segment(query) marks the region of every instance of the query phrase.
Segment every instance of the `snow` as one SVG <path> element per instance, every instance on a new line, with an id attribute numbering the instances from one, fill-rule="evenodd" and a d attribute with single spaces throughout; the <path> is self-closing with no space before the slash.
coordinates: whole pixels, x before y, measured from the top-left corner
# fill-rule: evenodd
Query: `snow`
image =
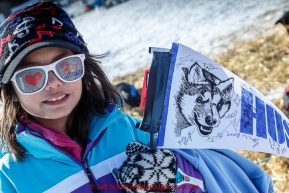
<path id="1" fill-rule="evenodd" d="M 150 65 L 152 57 L 148 52 L 149 47 L 157 47 L 170 48 L 173 42 L 181 43 L 207 56 L 218 52 L 225 48 L 232 38 L 248 38 L 252 37 L 258 33 L 265 31 L 277 21 L 282 16 L 284 11 L 289 10 L 289 1 L 285 0 L 237 0 L 233 1 L 225 0 L 213 0 L 209 1 L 197 0 L 130 0 L 108 9 L 102 8 L 101 7 L 85 13 L 73 18 L 74 23 L 86 42 L 91 53 L 96 54 L 102 54 L 106 52 L 110 52 L 109 56 L 102 60 L 102 66 L 110 79 L 133 72 L 138 68 Z M 80 8 L 71 6 L 69 12 L 79 13 Z"/>
<path id="2" fill-rule="evenodd" d="M 265 31 L 277 21 L 283 14 L 283 12 L 289 10 L 289 0 L 236 0 L 232 1 L 228 0 L 212 0 L 208 1 L 200 0 L 130 0 L 108 9 L 101 7 L 85 13 L 85 6 L 80 1 L 64 9 L 70 14 L 74 16 L 72 20 L 87 43 L 90 53 L 95 54 L 111 53 L 106 58 L 102 59 L 102 66 L 109 78 L 112 79 L 117 76 L 122 76 L 132 72 L 139 68 L 150 65 L 152 57 L 152 55 L 148 53 L 149 47 L 171 48 L 172 42 L 177 42 L 189 47 L 206 56 L 216 53 L 226 47 L 232 38 L 248 38 L 252 37 L 256 34 Z M 271 97 L 275 98 L 279 96 L 272 95 Z"/>

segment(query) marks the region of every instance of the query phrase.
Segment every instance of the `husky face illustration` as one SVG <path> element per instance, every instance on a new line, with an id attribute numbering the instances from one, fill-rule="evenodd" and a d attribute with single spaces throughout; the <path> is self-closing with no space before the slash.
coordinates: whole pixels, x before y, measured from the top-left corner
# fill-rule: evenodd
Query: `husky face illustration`
<path id="1" fill-rule="evenodd" d="M 175 133 L 177 137 L 181 135 L 181 130 L 190 126 L 196 126 L 201 136 L 206 136 L 211 133 L 213 128 L 219 126 L 222 117 L 229 111 L 231 104 L 231 100 L 233 92 L 233 85 L 234 79 L 232 78 L 222 81 L 217 77 L 208 71 L 200 67 L 196 61 L 191 67 L 187 68 L 183 67 L 182 69 L 184 73 L 181 81 L 180 88 L 177 92 L 175 96 L 176 106 L 176 116 Z"/>

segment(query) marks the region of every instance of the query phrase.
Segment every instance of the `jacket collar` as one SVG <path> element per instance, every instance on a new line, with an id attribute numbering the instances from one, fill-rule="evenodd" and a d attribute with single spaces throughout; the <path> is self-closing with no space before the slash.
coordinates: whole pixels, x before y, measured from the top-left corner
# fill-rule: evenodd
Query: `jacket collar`
<path id="1" fill-rule="evenodd" d="M 67 156 L 68 154 L 63 151 L 63 153 L 59 155 L 59 148 L 55 147 L 42 137 L 39 133 L 35 132 L 24 126 L 20 123 L 18 123 L 15 129 L 16 135 L 18 141 L 26 150 L 25 154 L 32 154 L 36 158 L 41 159 L 54 158 L 58 160 L 60 159 L 67 160 Z M 97 116 L 91 115 L 90 127 L 88 132 L 89 140 L 93 141 L 99 134 L 111 124 L 117 120 L 121 117 L 124 116 L 122 112 L 114 106 L 109 106 L 106 110 L 106 114 L 102 116 Z"/>

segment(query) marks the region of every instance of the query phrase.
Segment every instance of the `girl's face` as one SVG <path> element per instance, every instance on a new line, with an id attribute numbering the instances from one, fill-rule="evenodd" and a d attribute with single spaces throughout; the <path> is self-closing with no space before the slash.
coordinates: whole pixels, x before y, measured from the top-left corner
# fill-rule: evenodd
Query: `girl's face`
<path id="1" fill-rule="evenodd" d="M 13 86 L 16 93 L 15 101 L 20 102 L 21 106 L 39 123 L 46 126 L 47 121 L 56 120 L 60 120 L 65 123 L 67 117 L 75 107 L 80 99 L 82 91 L 82 79 L 69 83 L 59 80 L 53 71 L 48 71 L 48 80 L 46 85 L 43 90 L 37 93 L 29 95 L 24 95 L 20 93 L 13 83 Z M 24 59 L 20 65 L 17 70 L 20 70 L 24 68 L 35 66 L 44 66 L 52 63 L 62 58 L 69 56 L 74 54 L 70 50 L 62 48 L 52 47 L 48 47 L 39 49 L 31 53 Z"/>

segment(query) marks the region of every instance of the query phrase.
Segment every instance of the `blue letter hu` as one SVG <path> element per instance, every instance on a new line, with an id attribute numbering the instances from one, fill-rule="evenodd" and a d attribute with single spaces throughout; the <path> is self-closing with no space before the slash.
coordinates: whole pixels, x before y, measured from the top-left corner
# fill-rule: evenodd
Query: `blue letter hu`
<path id="1" fill-rule="evenodd" d="M 257 97 L 255 97 L 256 101 L 256 114 L 253 110 L 253 94 L 245 89 L 243 88 L 242 88 L 241 109 L 241 117 L 240 132 L 245 133 L 252 135 L 253 135 L 253 118 L 257 119 L 256 120 L 256 134 L 258 137 L 267 138 L 266 126 L 265 107 L 264 102 L 260 99 Z"/>

